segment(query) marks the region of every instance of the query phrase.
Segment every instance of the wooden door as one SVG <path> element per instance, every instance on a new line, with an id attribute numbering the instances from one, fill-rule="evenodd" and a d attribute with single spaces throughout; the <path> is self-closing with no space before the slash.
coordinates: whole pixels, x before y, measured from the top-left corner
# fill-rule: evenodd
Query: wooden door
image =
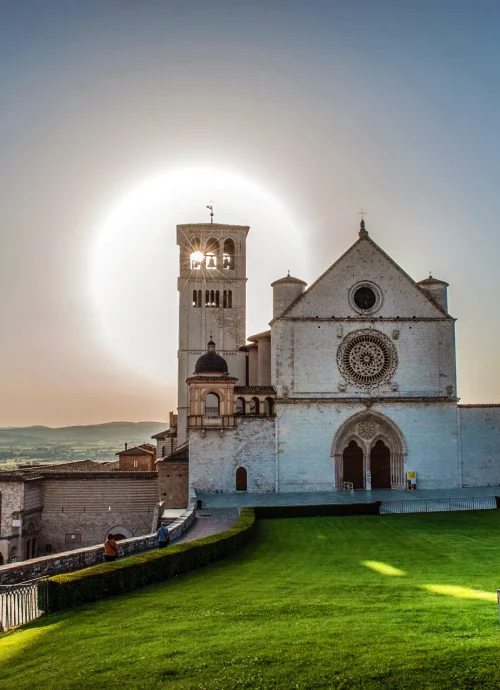
<path id="1" fill-rule="evenodd" d="M 353 439 L 343 453 L 343 482 L 352 482 L 354 489 L 364 489 L 364 478 L 363 455 L 363 451 Z"/>
<path id="2" fill-rule="evenodd" d="M 378 440 L 371 450 L 370 455 L 371 477 L 371 489 L 391 489 L 390 449 L 389 449 L 382 440 Z"/>
<path id="3" fill-rule="evenodd" d="M 236 470 L 236 491 L 247 491 L 247 472 L 245 468 L 241 467 Z"/>

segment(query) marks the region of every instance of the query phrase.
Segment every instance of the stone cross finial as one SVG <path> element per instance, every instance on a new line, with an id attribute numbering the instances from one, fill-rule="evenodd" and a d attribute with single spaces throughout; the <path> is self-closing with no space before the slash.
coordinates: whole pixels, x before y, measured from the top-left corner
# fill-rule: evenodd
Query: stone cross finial
<path id="1" fill-rule="evenodd" d="M 358 215 L 361 215 L 361 220 L 360 225 L 359 236 L 360 238 L 364 237 L 368 237 L 368 232 L 365 225 L 364 217 L 367 213 L 362 208 Z"/>

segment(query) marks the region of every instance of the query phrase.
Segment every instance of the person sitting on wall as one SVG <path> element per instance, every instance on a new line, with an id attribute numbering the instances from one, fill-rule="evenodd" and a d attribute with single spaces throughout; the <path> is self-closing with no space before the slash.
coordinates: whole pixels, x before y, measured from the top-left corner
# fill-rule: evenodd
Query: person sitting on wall
<path id="1" fill-rule="evenodd" d="M 105 554 L 105 561 L 110 562 L 115 561 L 117 557 L 117 543 L 114 538 L 114 535 L 110 533 L 107 535 L 107 539 L 104 544 Z"/>
<path id="2" fill-rule="evenodd" d="M 160 549 L 168 546 L 171 540 L 170 534 L 166 522 L 162 522 L 160 527 L 157 532 L 158 538 L 158 545 Z"/>

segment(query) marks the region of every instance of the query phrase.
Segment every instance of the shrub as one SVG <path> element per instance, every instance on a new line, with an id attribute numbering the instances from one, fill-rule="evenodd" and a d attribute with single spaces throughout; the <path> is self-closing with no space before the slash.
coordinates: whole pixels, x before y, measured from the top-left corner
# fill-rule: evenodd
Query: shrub
<path id="1" fill-rule="evenodd" d="M 167 549 L 149 552 L 129 557 L 119 561 L 95 566 L 74 572 L 51 577 L 46 582 L 46 602 L 43 608 L 48 613 L 127 592 L 143 586 L 159 582 L 208 564 L 238 550 L 254 536 L 256 528 L 254 510 L 250 508 L 243 508 L 235 525 L 226 531 L 190 542 L 171 546 Z"/>

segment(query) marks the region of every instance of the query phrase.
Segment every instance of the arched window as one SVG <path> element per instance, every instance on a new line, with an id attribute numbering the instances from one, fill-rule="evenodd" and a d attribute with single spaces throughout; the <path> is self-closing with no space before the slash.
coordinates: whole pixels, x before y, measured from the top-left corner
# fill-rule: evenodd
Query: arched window
<path id="1" fill-rule="evenodd" d="M 193 307 L 197 308 L 201 308 L 202 304 L 202 291 L 200 290 L 193 290 Z"/>
<path id="2" fill-rule="evenodd" d="M 219 290 L 217 290 L 215 296 L 215 306 L 218 307 L 220 306 L 220 301 L 219 297 L 220 295 Z"/>
<path id="3" fill-rule="evenodd" d="M 11 548 L 9 555 L 9 563 L 15 563 L 18 561 L 17 550 L 17 546 L 16 548 L 15 546 Z"/>
<path id="4" fill-rule="evenodd" d="M 187 248 L 190 254 L 191 269 L 196 270 L 200 270 L 203 263 L 204 257 L 201 248 L 201 242 L 199 238 L 195 237 L 190 240 Z"/>
<path id="5" fill-rule="evenodd" d="M 268 416 L 272 416 L 273 414 L 273 409 L 274 403 L 273 399 L 269 397 L 265 399 L 264 404 L 264 415 Z"/>
<path id="6" fill-rule="evenodd" d="M 244 398 L 240 397 L 236 399 L 236 414 L 245 414 L 245 402 Z"/>
<path id="7" fill-rule="evenodd" d="M 255 397 L 251 399 L 250 404 L 250 414 L 253 414 L 258 415 L 260 412 L 260 403 L 258 398 Z"/>
<path id="8" fill-rule="evenodd" d="M 227 308 L 227 290 L 224 290 L 223 293 L 223 308 Z"/>
<path id="9" fill-rule="evenodd" d="M 223 253 L 223 270 L 230 270 L 234 269 L 235 265 L 235 245 L 234 241 L 230 238 L 226 238 L 224 242 Z"/>
<path id="10" fill-rule="evenodd" d="M 205 265 L 208 270 L 216 270 L 219 251 L 219 245 L 218 241 L 214 238 L 209 238 L 207 242 L 207 250 L 205 256 Z"/>
<path id="11" fill-rule="evenodd" d="M 232 291 L 230 290 L 228 290 L 227 299 L 227 306 L 228 308 L 232 308 Z"/>
<path id="12" fill-rule="evenodd" d="M 247 491 L 247 472 L 245 468 L 239 467 L 236 472 L 236 491 Z"/>
<path id="13" fill-rule="evenodd" d="M 206 290 L 205 295 L 205 305 L 206 307 L 210 306 L 210 291 L 208 290 Z"/>
<path id="14" fill-rule="evenodd" d="M 218 395 L 214 393 L 206 393 L 205 400 L 204 417 L 219 417 L 219 412 L 220 401 Z"/>

